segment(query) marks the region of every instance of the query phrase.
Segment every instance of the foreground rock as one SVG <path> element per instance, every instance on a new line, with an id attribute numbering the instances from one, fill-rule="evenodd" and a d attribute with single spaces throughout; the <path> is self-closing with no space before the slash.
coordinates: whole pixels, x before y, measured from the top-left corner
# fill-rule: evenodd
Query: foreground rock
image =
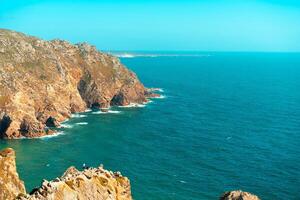
<path id="1" fill-rule="evenodd" d="M 220 198 L 220 200 L 260 200 L 257 196 L 247 192 L 244 192 L 240 190 L 236 191 L 225 192 Z"/>
<path id="2" fill-rule="evenodd" d="M 44 180 L 41 187 L 36 189 L 29 195 L 19 195 L 18 199 L 26 200 L 71 200 L 75 199 L 82 200 L 96 199 L 111 200 L 132 200 L 131 194 L 130 183 L 128 178 L 124 177 L 119 173 L 115 173 L 105 170 L 101 167 L 97 168 L 93 168 L 87 169 L 83 171 L 78 171 L 75 167 L 70 167 L 64 174 L 61 178 L 58 178 L 52 181 L 48 181 Z"/>
<path id="3" fill-rule="evenodd" d="M 18 174 L 16 170 L 15 153 L 13 149 L 8 148 L 2 151 L 0 151 L 0 200 L 8 200 L 13 199 L 21 193 L 26 193 L 25 189 L 24 182 L 20 180 Z"/>
<path id="4" fill-rule="evenodd" d="M 134 73 L 125 68 L 117 58 L 97 51 L 95 47 L 84 43 L 73 45 L 65 41 L 60 40 L 46 41 L 19 33 L 7 30 L 0 29 L 0 138 L 36 137 L 54 133 L 46 127 L 57 127 L 63 121 L 71 116 L 71 113 L 84 111 L 88 108 L 93 107 L 105 108 L 110 106 L 121 105 L 128 105 L 131 103 L 143 103 L 147 101 L 147 97 L 154 96 L 140 82 Z"/>
<path id="5" fill-rule="evenodd" d="M 0 152 L 0 200 L 16 200 L 14 199 L 23 200 L 75 200 L 73 199 L 82 200 L 132 200 L 130 182 L 127 177 L 122 176 L 120 172 L 113 172 L 103 169 L 103 167 L 95 168 L 90 168 L 79 171 L 74 167 L 70 167 L 61 177 L 51 181 L 44 180 L 39 188 L 34 189 L 30 194 L 26 194 L 24 183 L 20 180 L 16 170 L 15 153 L 13 149 L 9 148 Z M 239 191 L 225 192 L 220 198 L 220 200 L 259 200 L 258 196 L 245 192 Z"/>
<path id="6" fill-rule="evenodd" d="M 76 199 L 81 200 L 132 200 L 131 193 L 130 182 L 128 178 L 122 176 L 120 172 L 115 173 L 105 170 L 101 167 L 97 168 L 91 168 L 80 171 L 71 166 L 63 175 L 63 176 L 52 181 L 43 180 L 41 187 L 33 190 L 30 194 L 26 194 L 24 183 L 20 180 L 16 170 L 15 153 L 13 149 L 6 149 L 0 152 L 0 200 L 12 200 L 16 199 L 23 200 L 72 200 Z"/>

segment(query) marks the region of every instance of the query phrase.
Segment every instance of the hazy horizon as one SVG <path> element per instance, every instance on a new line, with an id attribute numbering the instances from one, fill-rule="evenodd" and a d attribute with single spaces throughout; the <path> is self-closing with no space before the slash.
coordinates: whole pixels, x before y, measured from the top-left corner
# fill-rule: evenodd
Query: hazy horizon
<path id="1" fill-rule="evenodd" d="M 242 1 L 220 0 L 182 1 L 178 0 L 174 1 L 163 0 L 141 1 L 130 0 L 125 2 L 120 0 L 112 2 L 106 1 L 86 1 L 78 0 L 72 1 L 68 0 L 56 1 L 44 0 L 14 1 L 2 0 L 0 11 L 0 27 L 18 31 L 45 39 L 59 38 L 75 43 L 86 41 L 105 51 L 196 51 L 219 52 L 300 52 L 300 3 L 292 0 L 285 1 L 281 0 L 258 0 L 254 1 L 246 0 Z"/>

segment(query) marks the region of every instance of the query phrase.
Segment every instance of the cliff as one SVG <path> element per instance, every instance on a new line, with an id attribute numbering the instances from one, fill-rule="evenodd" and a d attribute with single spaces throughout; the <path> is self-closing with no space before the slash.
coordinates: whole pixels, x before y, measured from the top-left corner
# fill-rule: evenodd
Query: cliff
<path id="1" fill-rule="evenodd" d="M 12 31 L 0 29 L 0 138 L 38 137 L 49 134 L 54 134 L 52 130 L 47 128 L 56 127 L 61 122 L 70 117 L 72 113 L 85 111 L 87 108 L 94 107 L 102 108 L 117 105 L 127 105 L 131 103 L 144 103 L 151 94 L 138 79 L 136 75 L 121 64 L 117 58 L 107 54 L 97 51 L 95 47 L 85 43 L 73 45 L 65 41 L 59 40 L 46 41 L 20 33 Z"/>
<path id="2" fill-rule="evenodd" d="M 2 151 L 0 151 L 0 200 L 7 200 L 14 199 L 18 194 L 22 193 L 26 193 L 24 185 L 24 182 L 20 180 L 18 174 L 16 170 L 15 153 L 13 149 L 8 148 Z"/>

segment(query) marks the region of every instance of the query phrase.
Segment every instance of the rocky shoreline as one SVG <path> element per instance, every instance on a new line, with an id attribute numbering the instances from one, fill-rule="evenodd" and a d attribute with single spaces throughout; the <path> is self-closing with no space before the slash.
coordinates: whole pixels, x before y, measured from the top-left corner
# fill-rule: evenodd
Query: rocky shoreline
<path id="1" fill-rule="evenodd" d="M 0 200 L 72 200 L 76 199 L 81 200 L 96 200 L 100 199 L 107 200 L 132 200 L 131 187 L 129 179 L 126 177 L 122 176 L 120 172 L 114 172 L 106 170 L 101 166 L 97 168 L 84 168 L 81 172 L 74 167 L 69 167 L 62 176 L 51 181 L 43 180 L 40 187 L 33 189 L 30 193 L 26 193 L 24 182 L 19 177 L 16 167 L 16 155 L 14 150 L 8 147 L 7 149 L 0 151 Z M 241 191 L 232 191 L 230 192 L 226 192 L 220 196 L 219 200 L 260 200 L 256 195 Z"/>
<path id="2" fill-rule="evenodd" d="M 106 108 L 110 106 L 126 106 L 133 103 L 140 104 L 147 102 L 149 97 L 157 97 L 153 89 L 146 89 L 134 73 L 121 64 L 118 58 L 98 51 L 95 47 L 85 43 L 76 44 L 74 45 L 62 40 L 57 40 L 47 41 L 20 33 L 8 30 L 0 29 L 0 138 L 10 139 L 28 137 L 29 138 L 55 134 L 52 128 L 58 127 L 63 121 L 71 117 L 71 113 L 83 112 L 89 108 Z"/>

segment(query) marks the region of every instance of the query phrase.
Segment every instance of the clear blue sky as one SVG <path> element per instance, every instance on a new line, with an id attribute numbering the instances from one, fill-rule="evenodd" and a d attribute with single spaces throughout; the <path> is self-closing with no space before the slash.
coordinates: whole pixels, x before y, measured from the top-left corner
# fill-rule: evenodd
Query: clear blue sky
<path id="1" fill-rule="evenodd" d="M 112 1 L 80 0 L 0 0 L 0 27 L 20 31 L 46 39 L 60 38 L 68 40 L 74 43 L 82 41 L 86 41 L 95 45 L 100 49 L 107 50 L 189 50 L 212 51 L 300 51 L 300 1 L 296 0 L 193 0 L 150 0 L 146 1 L 138 0 L 116 0 Z"/>

